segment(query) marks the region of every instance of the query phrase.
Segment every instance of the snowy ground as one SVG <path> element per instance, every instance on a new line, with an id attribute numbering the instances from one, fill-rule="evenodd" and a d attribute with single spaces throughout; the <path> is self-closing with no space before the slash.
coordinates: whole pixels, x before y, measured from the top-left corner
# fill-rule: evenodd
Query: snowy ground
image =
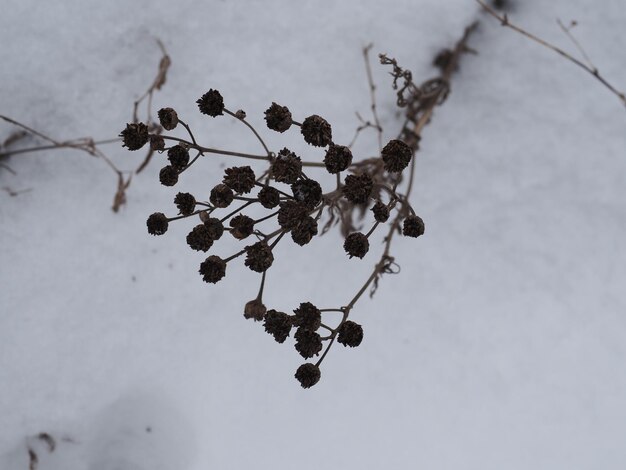
<path id="1" fill-rule="evenodd" d="M 14 197 L 0 192 L 0 470 L 27 470 L 29 446 L 39 457 L 38 470 L 179 470 L 264 468 L 339 469 L 626 469 L 626 185 L 626 112 L 617 99 L 580 69 L 486 18 L 472 0 L 304 2 L 148 1 L 122 2 L 3 0 L 0 21 L 0 112 L 60 139 L 89 135 L 102 139 L 116 135 L 130 118 L 131 103 L 152 79 L 159 54 L 154 38 L 163 40 L 173 61 L 166 86 L 155 97 L 155 107 L 174 106 L 208 145 L 258 152 L 257 143 L 233 120 L 209 120 L 198 113 L 194 101 L 209 88 L 219 89 L 232 109 L 244 108 L 253 122 L 263 127 L 262 113 L 272 101 L 287 105 L 296 116 L 320 114 L 333 123 L 336 141 L 348 142 L 357 124 L 354 112 L 368 113 L 368 95 L 360 48 L 370 42 L 411 69 L 418 81 L 432 76 L 431 58 L 441 47 L 453 44 L 467 24 L 481 17 L 480 31 L 469 41 L 478 54 L 465 57 L 448 100 L 424 132 L 413 201 L 427 224 L 426 237 L 396 243 L 394 253 L 402 265 L 402 275 L 385 278 L 375 298 L 360 303 L 353 316 L 366 329 L 363 345 L 353 351 L 335 346 L 324 363 L 322 381 L 311 390 L 302 390 L 292 376 L 301 360 L 292 347 L 275 343 L 258 325 L 243 319 L 241 306 L 256 294 L 256 277 L 241 267 L 216 286 L 205 285 L 195 270 L 204 255 L 189 251 L 183 240 L 189 225 L 176 225 L 165 237 L 151 238 L 144 229 L 147 215 L 158 210 L 173 214 L 172 196 L 179 190 L 160 187 L 156 161 L 131 183 L 127 206 L 117 215 L 109 210 L 116 180 L 104 163 L 78 152 L 58 151 L 12 157 L 8 163 L 17 175 L 0 171 L 0 187 L 31 190 Z M 306 299 L 327 307 L 345 303 L 367 276 L 375 256 L 356 262 L 344 257 L 339 236 L 331 233 L 305 250 L 286 244 L 280 249 L 268 289 L 267 304 L 287 311 Z M 545 38 L 573 49 L 554 21 L 578 19 L 577 36 L 603 74 L 619 88 L 626 88 L 624 1 L 518 1 L 511 18 Z M 385 69 L 374 66 L 380 110 L 388 139 L 400 129 Z M 209 159 L 182 181 L 187 189 L 207 192 L 218 179 L 225 159 Z M 295 132 L 285 137 L 265 132 L 273 148 L 292 145 L 313 157 L 321 155 L 303 146 Z M 133 169 L 141 157 L 111 146 L 108 153 L 122 169 Z M 366 156 L 376 140 L 366 134 L 356 148 Z M 54 453 L 37 434 L 44 432 L 56 439 Z M 0 140 L 13 130 L 2 122 Z"/>

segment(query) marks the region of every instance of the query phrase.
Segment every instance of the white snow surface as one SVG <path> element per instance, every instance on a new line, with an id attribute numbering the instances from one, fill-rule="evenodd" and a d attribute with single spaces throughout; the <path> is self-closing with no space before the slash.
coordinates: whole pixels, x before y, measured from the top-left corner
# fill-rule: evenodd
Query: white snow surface
<path id="1" fill-rule="evenodd" d="M 211 87 L 220 90 L 229 108 L 244 109 L 275 151 L 288 145 L 308 159 L 321 159 L 324 152 L 305 145 L 295 129 L 281 136 L 264 128 L 263 112 L 273 100 L 289 107 L 296 118 L 318 113 L 332 123 L 335 142 L 347 143 L 358 124 L 354 112 L 369 117 L 369 97 L 361 49 L 370 42 L 412 70 L 417 81 L 433 77 L 432 57 L 440 48 L 452 45 L 472 20 L 482 22 L 452 83 L 452 94 L 423 132 L 412 202 L 427 224 L 421 239 L 396 239 L 392 252 L 403 269 L 398 276 L 385 276 L 374 299 L 363 298 L 350 316 L 366 330 L 363 344 L 354 350 L 335 345 L 323 363 L 321 383 L 304 391 L 292 376 L 302 361 L 290 342 L 277 345 L 259 324 L 243 319 L 242 306 L 256 295 L 259 277 L 238 263 L 218 285 L 205 285 L 196 270 L 206 255 L 189 250 L 183 239 L 195 222 L 177 222 L 164 237 L 149 237 L 144 222 L 151 212 L 177 213 L 171 199 L 180 190 L 206 197 L 226 166 L 245 162 L 224 157 L 206 157 L 172 189 L 158 184 L 162 155 L 132 181 L 126 206 L 116 215 L 109 209 L 117 180 L 104 162 L 77 151 L 59 150 L 13 156 L 6 162 L 17 174 L 0 169 L 0 187 L 28 191 L 15 196 L 0 192 L 0 470 L 28 470 L 28 447 L 38 455 L 38 470 L 129 470 L 272 469 L 625 469 L 626 461 L 626 111 L 617 98 L 581 69 L 487 18 L 471 0 L 325 1 L 169 1 L 3 0 L 0 19 L 0 112 L 59 139 L 115 136 L 131 118 L 132 103 L 152 80 L 160 54 L 154 38 L 161 38 L 173 61 L 166 85 L 155 95 L 154 107 L 174 106 L 204 144 L 258 154 L 260 147 L 246 128 L 228 117 L 213 119 L 199 114 L 194 101 Z M 276 261 L 268 275 L 266 305 L 287 312 L 308 300 L 323 308 L 344 305 L 366 279 L 383 245 L 374 244 L 364 260 L 346 259 L 339 233 L 333 232 L 301 249 L 288 241 L 277 246 Z M 622 90 L 626 87 L 626 11 L 623 0 L 517 0 L 511 20 L 576 53 L 554 19 L 579 21 L 575 34 L 604 76 Z M 395 137 L 400 126 L 387 68 L 373 63 L 378 103 L 386 140 Z M 144 156 L 110 144 L 105 151 L 123 170 L 133 170 Z M 365 132 L 354 150 L 360 158 L 376 154 L 375 135 Z M 226 257 L 240 245 L 225 242 L 213 251 Z M 37 435 L 44 431 L 57 441 L 53 453 Z M 0 140 L 15 129 L 0 122 Z"/>

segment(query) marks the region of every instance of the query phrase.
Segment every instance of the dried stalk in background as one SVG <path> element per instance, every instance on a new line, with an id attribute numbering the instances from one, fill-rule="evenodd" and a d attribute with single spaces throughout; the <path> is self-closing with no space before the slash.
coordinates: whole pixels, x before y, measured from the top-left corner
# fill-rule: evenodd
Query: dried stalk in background
<path id="1" fill-rule="evenodd" d="M 126 192 L 131 182 L 133 175 L 139 174 L 147 165 L 152 157 L 153 151 L 149 149 L 142 163 L 133 171 L 121 171 L 101 149 L 101 146 L 112 143 L 119 142 L 120 138 L 114 138 L 102 140 L 95 140 L 91 137 L 86 137 L 68 140 L 57 140 L 7 116 L 0 115 L 1 119 L 21 129 L 13 133 L 0 146 L 0 166 L 14 174 L 16 173 L 4 162 L 10 156 L 47 150 L 70 149 L 82 151 L 94 157 L 102 159 L 117 176 L 117 187 L 113 198 L 112 211 L 117 212 L 126 202 Z M 141 104 L 147 100 L 146 121 L 157 135 L 161 130 L 160 126 L 154 122 L 151 110 L 153 94 L 162 88 L 166 81 L 167 72 L 171 64 L 171 60 L 161 41 L 157 39 L 158 45 L 162 53 L 156 76 L 148 89 L 133 105 L 133 122 L 139 122 L 138 111 Z M 11 150 L 11 145 L 28 136 L 32 136 L 47 142 L 47 144 L 19 149 Z M 11 195 L 16 195 L 24 191 L 14 191 L 4 188 Z"/>
<path id="2" fill-rule="evenodd" d="M 604 78 L 590 60 L 578 42 L 573 36 L 570 31 L 571 27 L 567 29 L 559 20 L 559 25 L 581 53 L 587 62 L 587 64 L 556 46 L 532 34 L 518 26 L 510 22 L 507 14 L 499 14 L 482 0 L 476 0 L 479 5 L 491 16 L 500 21 L 501 25 L 508 28 L 541 45 L 555 52 L 584 70 L 596 79 L 620 100 L 622 104 L 626 107 L 626 95 L 622 92 L 618 90 Z M 575 26 L 574 22 L 571 26 Z"/>

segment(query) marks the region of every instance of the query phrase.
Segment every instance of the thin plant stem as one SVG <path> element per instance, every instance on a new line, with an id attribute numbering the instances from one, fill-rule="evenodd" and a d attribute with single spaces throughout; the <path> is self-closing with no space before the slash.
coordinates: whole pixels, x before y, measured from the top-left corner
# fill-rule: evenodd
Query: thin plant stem
<path id="1" fill-rule="evenodd" d="M 249 128 L 260 142 L 264 149 L 267 154 L 267 158 L 268 160 L 272 154 L 263 140 L 254 127 L 247 122 L 246 119 L 238 116 L 227 109 L 224 109 L 224 112 L 228 114 L 241 122 Z"/>
<path id="2" fill-rule="evenodd" d="M 171 140 L 186 144 L 195 149 L 201 152 L 211 153 L 215 154 L 245 158 L 259 160 L 267 160 L 266 156 L 250 154 L 245 153 L 222 150 L 215 149 L 193 144 L 193 142 L 190 142 L 183 139 L 171 136 L 161 136 L 167 140 Z"/>
<path id="3" fill-rule="evenodd" d="M 560 55 L 577 66 L 581 68 L 594 77 L 611 92 L 618 97 L 626 108 L 626 96 L 623 92 L 619 91 L 612 85 L 600 74 L 598 69 L 588 65 L 556 46 L 532 34 L 511 22 L 506 14 L 500 15 L 482 0 L 476 0 L 479 5 L 491 16 L 500 21 L 502 26 L 513 30 L 527 38 L 551 50 Z"/>

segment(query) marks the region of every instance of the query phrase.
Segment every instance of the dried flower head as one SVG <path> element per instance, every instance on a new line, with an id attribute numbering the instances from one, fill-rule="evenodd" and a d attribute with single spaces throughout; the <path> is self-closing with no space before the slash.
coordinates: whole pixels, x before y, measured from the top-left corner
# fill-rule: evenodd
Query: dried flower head
<path id="1" fill-rule="evenodd" d="M 326 153 L 324 160 L 325 167 L 330 174 L 335 174 L 345 170 L 351 165 L 353 157 L 350 149 L 346 146 L 336 145 L 331 143 Z"/>
<path id="2" fill-rule="evenodd" d="M 163 167 L 160 171 L 159 175 L 159 179 L 162 185 L 167 186 L 174 186 L 178 181 L 178 176 L 179 174 L 176 168 L 170 165 Z"/>
<path id="3" fill-rule="evenodd" d="M 425 226 L 423 220 L 419 216 L 415 215 L 410 215 L 404 220 L 403 225 L 402 233 L 406 236 L 415 238 L 420 236 L 424 234 L 425 230 Z"/>
<path id="4" fill-rule="evenodd" d="M 224 232 L 224 227 L 220 219 L 215 218 L 211 217 L 207 217 L 202 221 L 207 228 L 210 237 L 214 240 L 219 240 Z"/>
<path id="5" fill-rule="evenodd" d="M 260 299 L 255 299 L 246 303 L 244 310 L 244 317 L 247 319 L 252 319 L 255 321 L 262 321 L 267 311 L 266 307 Z"/>
<path id="6" fill-rule="evenodd" d="M 229 206 L 232 202 L 234 198 L 233 191 L 229 187 L 224 184 L 218 184 L 211 190 L 209 200 L 215 207 L 220 208 L 225 208 Z"/>
<path id="7" fill-rule="evenodd" d="M 295 153 L 284 147 L 277 155 L 272 164 L 271 169 L 271 176 L 278 182 L 289 184 L 295 183 L 300 175 L 302 170 L 302 161 Z"/>
<path id="8" fill-rule="evenodd" d="M 277 219 L 280 226 L 285 229 L 291 229 L 298 225 L 308 214 L 307 206 L 300 202 L 292 200 L 288 200 L 280 203 L 280 206 Z"/>
<path id="9" fill-rule="evenodd" d="M 162 213 L 158 212 L 152 214 L 148 217 L 147 222 L 148 233 L 155 235 L 162 235 L 167 231 L 168 227 L 168 218 Z"/>
<path id="10" fill-rule="evenodd" d="M 378 200 L 371 209 L 373 213 L 375 220 L 380 223 L 385 223 L 389 218 L 390 213 L 389 212 L 389 208 L 385 204 Z"/>
<path id="11" fill-rule="evenodd" d="M 362 326 L 350 320 L 348 320 L 341 324 L 338 330 L 337 342 L 344 345 L 344 346 L 355 347 L 359 346 L 361 344 L 363 337 L 363 330 Z"/>
<path id="12" fill-rule="evenodd" d="M 307 359 L 312 357 L 320 352 L 322 348 L 322 341 L 320 335 L 317 333 L 301 327 L 296 330 L 294 337 L 296 341 L 295 348 L 303 358 Z"/>
<path id="13" fill-rule="evenodd" d="M 320 147 L 324 147 L 328 145 L 332 142 L 332 129 L 329 123 L 321 117 L 317 115 L 313 115 L 306 118 L 303 122 L 301 128 L 301 132 L 304 137 L 304 140 L 311 145 Z"/>
<path id="14" fill-rule="evenodd" d="M 191 232 L 187 235 L 186 239 L 187 243 L 193 250 L 206 252 L 210 249 L 214 241 L 211 237 L 208 228 L 203 224 L 199 224 L 193 228 Z"/>
<path id="15" fill-rule="evenodd" d="M 178 116 L 176 112 L 173 108 L 167 107 L 168 108 L 163 108 L 158 111 L 158 115 L 159 121 L 161 125 L 164 129 L 169 131 L 175 129 L 179 123 Z"/>
<path id="16" fill-rule="evenodd" d="M 175 145 L 168 150 L 168 159 L 173 167 L 180 171 L 186 167 L 190 160 L 188 149 L 181 145 Z"/>
<path id="17" fill-rule="evenodd" d="M 225 175 L 222 182 L 234 191 L 241 194 L 249 193 L 254 187 L 256 183 L 256 177 L 253 170 L 248 166 L 244 166 L 240 167 L 227 168 L 225 171 Z"/>
<path id="18" fill-rule="evenodd" d="M 201 113 L 214 117 L 218 116 L 223 114 L 224 108 L 224 104 L 222 95 L 216 90 L 211 89 L 206 93 L 199 99 L 197 101 L 198 106 Z"/>
<path id="19" fill-rule="evenodd" d="M 192 194 L 179 192 L 174 198 L 174 202 L 178 209 L 180 214 L 185 216 L 192 214 L 195 208 L 196 202 L 195 198 Z"/>
<path id="20" fill-rule="evenodd" d="M 251 235 L 254 230 L 254 220 L 246 215 L 240 214 L 231 219 L 229 223 L 231 227 L 231 233 L 235 238 L 240 240 L 246 238 Z"/>
<path id="21" fill-rule="evenodd" d="M 150 139 L 148 126 L 140 122 L 138 123 L 128 123 L 125 129 L 120 133 L 120 137 L 122 137 L 123 145 L 132 151 L 141 149 Z"/>
<path id="22" fill-rule="evenodd" d="M 322 189 L 320 185 L 317 181 L 310 179 L 301 179 L 292 184 L 291 187 L 294 197 L 297 201 L 302 203 L 310 209 L 314 208 L 322 200 Z"/>
<path id="23" fill-rule="evenodd" d="M 363 258 L 367 253 L 369 249 L 369 242 L 367 238 L 363 233 L 359 232 L 355 232 L 348 235 L 345 240 L 344 245 L 344 249 L 351 259 L 353 257 Z"/>
<path id="24" fill-rule="evenodd" d="M 304 302 L 299 305 L 299 307 L 294 310 L 294 314 L 293 324 L 296 326 L 313 331 L 315 331 L 321 326 L 321 312 L 316 306 L 309 302 Z"/>
<path id="25" fill-rule="evenodd" d="M 362 204 L 368 202 L 368 201 L 373 189 L 373 182 L 371 177 L 366 173 L 356 175 L 348 175 L 345 179 L 344 185 L 342 189 L 343 196 L 351 202 L 355 204 Z"/>
<path id="26" fill-rule="evenodd" d="M 291 330 L 292 324 L 290 316 L 285 313 L 271 309 L 267 311 L 264 320 L 264 325 L 265 331 L 273 336 L 278 343 L 283 343 L 289 335 Z"/>
<path id="27" fill-rule="evenodd" d="M 317 223 L 315 219 L 309 216 L 306 216 L 298 222 L 295 226 L 291 231 L 291 236 L 294 242 L 301 246 L 307 245 L 316 234 L 317 236 L 318 230 Z"/>
<path id="28" fill-rule="evenodd" d="M 274 208 L 279 205 L 280 199 L 280 195 L 279 191 L 275 188 L 269 186 L 265 186 L 258 192 L 258 199 L 261 204 L 264 208 L 270 209 Z"/>
<path id="29" fill-rule="evenodd" d="M 271 249 L 265 241 L 260 241 L 245 248 L 247 255 L 244 264 L 253 271 L 261 273 L 268 269 L 272 265 L 274 258 Z"/>
<path id="30" fill-rule="evenodd" d="M 288 108 L 284 106 L 281 106 L 273 102 L 271 106 L 265 111 L 265 118 L 268 128 L 281 133 L 284 132 L 290 128 L 292 124 L 292 116 Z"/>
<path id="31" fill-rule="evenodd" d="M 412 150 L 407 144 L 400 140 L 392 140 L 382 149 L 382 157 L 385 170 L 389 172 L 400 172 L 406 168 L 410 162 L 413 154 Z"/>
<path id="32" fill-rule="evenodd" d="M 222 279 L 225 275 L 226 269 L 226 263 L 223 259 L 218 256 L 213 255 L 208 257 L 205 261 L 201 263 L 199 273 L 203 276 L 203 280 L 208 283 L 216 283 Z"/>
<path id="33" fill-rule="evenodd" d="M 318 366 L 314 364 L 310 363 L 305 363 L 298 368 L 295 374 L 295 378 L 299 381 L 302 387 L 306 389 L 311 387 L 318 383 L 321 377 L 321 372 Z"/>

